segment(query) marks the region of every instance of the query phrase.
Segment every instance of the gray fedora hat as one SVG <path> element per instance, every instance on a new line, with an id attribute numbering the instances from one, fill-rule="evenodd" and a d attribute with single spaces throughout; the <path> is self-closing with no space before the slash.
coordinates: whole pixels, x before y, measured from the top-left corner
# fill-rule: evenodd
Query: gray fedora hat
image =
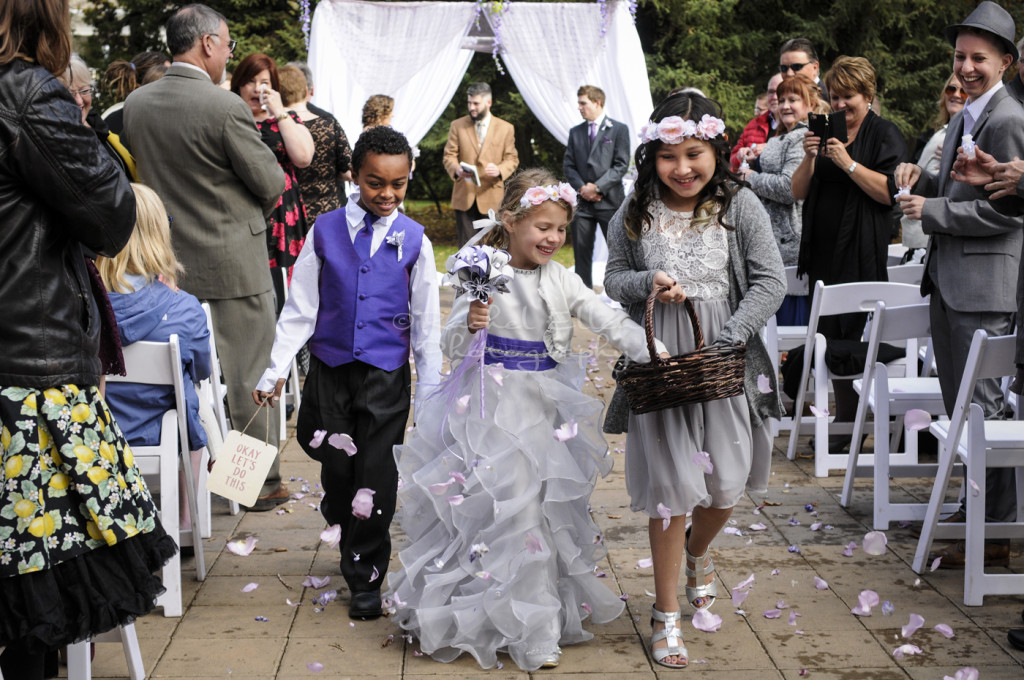
<path id="1" fill-rule="evenodd" d="M 1020 55 L 1014 42 L 1015 32 L 1015 24 L 1013 18 L 1005 9 L 994 2 L 987 0 L 978 5 L 962 23 L 946 27 L 945 34 L 949 43 L 955 47 L 956 39 L 961 29 L 968 28 L 979 29 L 988 32 L 1001 41 L 1006 51 L 1013 56 L 1014 61 L 1018 60 Z"/>

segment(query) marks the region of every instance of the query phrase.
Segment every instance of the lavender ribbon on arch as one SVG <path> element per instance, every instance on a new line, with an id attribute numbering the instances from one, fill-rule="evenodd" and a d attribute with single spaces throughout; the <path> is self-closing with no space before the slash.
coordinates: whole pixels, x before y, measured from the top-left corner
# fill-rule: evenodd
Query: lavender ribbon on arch
<path id="1" fill-rule="evenodd" d="M 479 301 L 485 303 L 496 294 L 508 292 L 508 284 L 515 275 L 509 263 L 511 255 L 506 251 L 489 246 L 475 245 L 483 235 L 500 224 L 494 219 L 493 210 L 487 220 L 478 220 L 473 224 L 481 231 L 447 261 L 444 282 L 456 289 L 456 295 L 466 294 Z M 458 390 L 464 376 L 474 365 L 479 365 L 481 395 L 480 414 L 482 419 L 485 415 L 484 390 L 484 360 L 487 332 L 486 328 L 477 331 L 462 362 L 441 384 L 439 392 L 444 395 L 447 415 L 458 397 Z"/>

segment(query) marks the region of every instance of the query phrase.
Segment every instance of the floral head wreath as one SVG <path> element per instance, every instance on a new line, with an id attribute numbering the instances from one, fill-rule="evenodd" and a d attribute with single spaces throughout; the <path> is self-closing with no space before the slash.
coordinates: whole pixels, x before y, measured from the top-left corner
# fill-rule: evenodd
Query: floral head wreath
<path id="1" fill-rule="evenodd" d="M 577 204 L 577 193 L 568 183 L 562 182 L 556 185 L 535 186 L 526 190 L 520 200 L 521 207 L 537 206 L 548 200 L 554 201 L 563 200 L 572 207 L 575 208 Z"/>
<path id="2" fill-rule="evenodd" d="M 643 144 L 656 140 L 672 145 L 681 143 L 685 138 L 692 137 L 707 141 L 722 135 L 725 130 L 725 123 L 719 118 L 704 114 L 698 122 L 691 120 L 685 120 L 678 116 L 669 116 L 656 123 L 652 121 L 643 126 L 638 134 Z"/>

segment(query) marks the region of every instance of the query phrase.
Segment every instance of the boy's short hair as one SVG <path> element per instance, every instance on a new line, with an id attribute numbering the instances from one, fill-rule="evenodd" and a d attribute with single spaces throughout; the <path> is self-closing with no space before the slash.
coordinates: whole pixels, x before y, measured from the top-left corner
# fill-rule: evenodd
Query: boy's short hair
<path id="1" fill-rule="evenodd" d="M 582 85 L 577 92 L 577 97 L 581 97 L 584 96 L 592 102 L 597 104 L 603 108 L 605 104 L 605 93 L 598 87 L 590 85 Z"/>
<path id="2" fill-rule="evenodd" d="M 293 66 L 286 66 L 279 69 L 278 74 L 282 104 L 287 107 L 295 104 L 304 101 L 307 91 L 305 76 L 302 74 L 301 70 Z"/>
<path id="3" fill-rule="evenodd" d="M 478 82 L 478 83 L 471 84 L 467 90 L 467 97 L 472 97 L 480 95 L 488 97 L 492 97 L 492 90 L 489 84 L 485 82 Z"/>
<path id="4" fill-rule="evenodd" d="M 353 173 L 357 174 L 361 168 L 367 154 L 372 153 L 382 155 L 405 155 L 411 164 L 413 160 L 412 150 L 405 136 L 390 126 L 376 126 L 368 129 L 361 134 L 357 141 L 352 153 L 351 162 Z"/>

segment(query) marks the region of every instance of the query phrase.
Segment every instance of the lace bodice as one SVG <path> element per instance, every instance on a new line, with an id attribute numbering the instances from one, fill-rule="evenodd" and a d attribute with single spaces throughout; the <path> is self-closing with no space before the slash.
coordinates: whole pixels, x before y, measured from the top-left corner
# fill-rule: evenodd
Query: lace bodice
<path id="1" fill-rule="evenodd" d="M 688 297 L 703 300 L 727 299 L 729 289 L 728 272 L 728 243 L 726 231 L 717 221 L 695 227 L 691 225 L 693 212 L 677 212 L 668 208 L 659 200 L 651 204 L 653 219 L 652 225 L 641 237 L 641 248 L 648 269 L 665 271 L 678 281 Z"/>

